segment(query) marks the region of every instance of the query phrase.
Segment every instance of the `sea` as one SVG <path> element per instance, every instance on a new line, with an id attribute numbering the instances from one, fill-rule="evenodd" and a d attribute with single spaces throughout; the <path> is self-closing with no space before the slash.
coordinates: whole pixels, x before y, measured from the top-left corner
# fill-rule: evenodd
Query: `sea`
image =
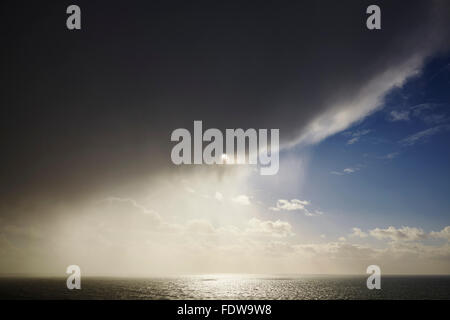
<path id="1" fill-rule="evenodd" d="M 66 285 L 66 278 L 40 277 L 0 277 L 0 299 L 42 299 L 47 300 L 60 299 L 107 300 L 142 300 L 187 300 L 191 299 L 202 300 L 214 299 L 221 300 L 258 300 L 262 299 L 279 300 L 342 300 L 403 299 L 450 299 L 450 276 L 381 276 L 381 289 L 368 290 L 366 283 L 367 278 L 363 276 L 338 276 L 316 275 L 289 276 L 285 275 L 228 275 L 202 275 L 142 278 L 85 277 L 81 279 L 81 290 L 69 290 Z"/>

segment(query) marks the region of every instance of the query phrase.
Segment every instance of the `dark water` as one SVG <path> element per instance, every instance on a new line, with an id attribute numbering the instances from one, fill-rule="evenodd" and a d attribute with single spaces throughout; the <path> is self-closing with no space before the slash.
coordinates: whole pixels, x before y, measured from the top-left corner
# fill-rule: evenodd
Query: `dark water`
<path id="1" fill-rule="evenodd" d="M 82 290 L 67 290 L 65 278 L 0 278 L 0 299 L 450 299 L 450 276 L 383 276 L 381 282 L 381 290 L 368 290 L 366 286 L 366 277 L 352 276 L 260 276 L 238 275 L 204 275 L 163 278 L 134 279 L 128 278 L 93 278 L 86 277 L 81 280 Z"/>

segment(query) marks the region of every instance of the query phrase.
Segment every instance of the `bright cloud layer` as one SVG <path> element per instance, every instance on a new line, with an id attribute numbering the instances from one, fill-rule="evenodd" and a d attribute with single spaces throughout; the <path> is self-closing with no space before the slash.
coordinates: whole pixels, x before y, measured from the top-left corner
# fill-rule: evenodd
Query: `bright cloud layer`
<path id="1" fill-rule="evenodd" d="M 73 262 L 81 265 L 86 274 L 140 275 L 163 274 L 174 272 L 204 272 L 295 273 L 362 273 L 369 264 L 380 264 L 384 271 L 391 273 L 403 272 L 442 273 L 450 267 L 449 225 L 440 231 L 426 232 L 419 228 L 401 227 L 374 228 L 366 232 L 355 226 L 347 240 L 344 236 L 337 241 L 325 242 L 325 237 L 321 237 L 321 242 L 302 242 L 298 240 L 296 230 L 290 222 L 280 219 L 265 219 L 253 216 L 238 223 L 225 223 L 205 218 L 185 219 L 169 219 L 132 199 L 124 198 L 109 198 L 91 207 L 80 211 L 77 218 L 69 219 L 63 223 L 54 222 L 53 232 L 49 232 L 50 225 L 4 225 L 0 228 L 2 257 L 1 266 L 19 262 L 22 267 L 18 272 L 27 271 L 26 266 L 32 263 L 35 272 L 56 271 Z M 302 210 L 308 201 L 280 201 L 278 207 Z M 388 240 L 383 247 L 367 244 L 353 243 L 352 239 L 365 242 L 369 236 L 379 240 Z M 431 238 L 446 240 L 443 244 L 424 244 L 423 240 Z M 202 200 L 222 207 L 225 203 L 219 203 L 212 197 Z M 50 269 L 45 261 L 50 252 L 53 263 Z M 60 238 L 66 239 L 61 243 Z"/>

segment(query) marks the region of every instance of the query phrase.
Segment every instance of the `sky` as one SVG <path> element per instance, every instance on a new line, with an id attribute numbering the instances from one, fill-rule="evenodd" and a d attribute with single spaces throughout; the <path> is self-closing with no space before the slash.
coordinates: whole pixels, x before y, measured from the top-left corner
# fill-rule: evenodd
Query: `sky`
<path id="1" fill-rule="evenodd" d="M 265 2 L 254 5 L 231 1 L 179 2 L 138 1 L 109 3 L 98 1 L 77 1 L 82 13 L 82 30 L 68 31 L 65 24 L 67 3 L 47 1 L 22 6 L 3 2 L 0 17 L 2 31 L 1 116 L 0 217 L 0 274 L 64 275 L 67 265 L 79 265 L 84 275 L 140 276 L 200 273 L 257 273 L 364 274 L 368 265 L 379 265 L 383 273 L 408 274 L 450 274 L 450 147 L 450 16 L 450 7 L 447 1 L 413 1 L 409 2 L 377 1 L 382 13 L 382 30 L 367 30 L 365 10 L 371 1 L 344 1 Z M 280 129 L 280 171 L 274 176 L 261 176 L 255 166 L 175 165 L 171 162 L 171 132 L 178 128 L 192 129 L 194 120 L 202 120 L 204 128 Z"/>

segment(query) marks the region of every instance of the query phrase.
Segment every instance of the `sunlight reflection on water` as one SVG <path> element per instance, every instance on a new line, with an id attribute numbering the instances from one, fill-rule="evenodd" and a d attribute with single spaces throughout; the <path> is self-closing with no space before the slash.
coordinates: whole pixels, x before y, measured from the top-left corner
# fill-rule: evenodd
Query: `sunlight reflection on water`
<path id="1" fill-rule="evenodd" d="M 12 299 L 221 299 L 225 300 L 232 299 L 450 299 L 450 277 L 444 276 L 383 276 L 382 281 L 382 290 L 368 290 L 366 286 L 366 277 L 362 276 L 282 276 L 234 275 L 204 275 L 158 278 L 137 279 L 127 278 L 82 278 L 82 290 L 66 290 L 65 278 L 6 278 L 0 279 L 0 297 Z"/>

